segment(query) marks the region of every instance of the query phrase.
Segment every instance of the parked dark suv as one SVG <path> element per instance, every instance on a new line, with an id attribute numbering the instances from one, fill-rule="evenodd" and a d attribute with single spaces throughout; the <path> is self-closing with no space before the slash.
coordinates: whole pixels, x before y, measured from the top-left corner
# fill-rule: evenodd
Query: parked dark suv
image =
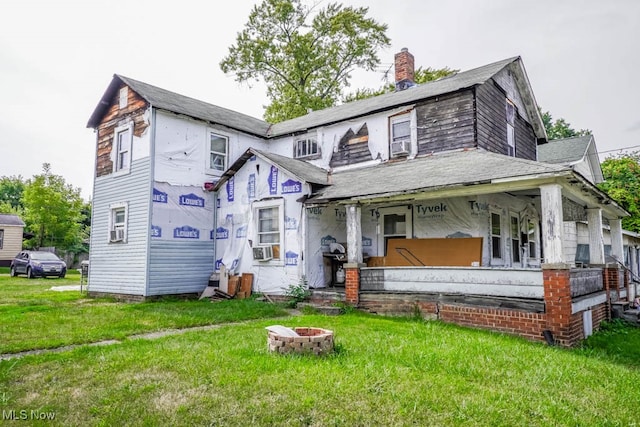
<path id="1" fill-rule="evenodd" d="M 36 251 L 24 250 L 17 255 L 12 262 L 10 268 L 10 274 L 13 278 L 19 274 L 26 274 L 27 278 L 54 276 L 61 278 L 65 277 L 67 269 L 66 263 L 58 258 L 54 253 L 43 251 Z"/>

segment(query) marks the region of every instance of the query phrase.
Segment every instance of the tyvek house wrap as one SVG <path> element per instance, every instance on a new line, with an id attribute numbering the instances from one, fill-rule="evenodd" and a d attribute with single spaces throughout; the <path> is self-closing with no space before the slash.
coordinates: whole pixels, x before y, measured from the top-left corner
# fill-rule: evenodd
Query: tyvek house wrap
<path id="1" fill-rule="evenodd" d="M 283 293 L 288 286 L 299 283 L 305 270 L 303 264 L 303 250 L 304 244 L 302 228 L 303 206 L 299 199 L 310 192 L 309 186 L 290 175 L 284 170 L 260 158 L 254 156 L 230 179 L 218 191 L 218 211 L 215 231 L 216 249 L 216 271 L 224 264 L 231 274 L 254 273 L 253 291 L 268 293 Z M 256 202 L 278 204 L 283 210 L 282 218 L 283 240 L 280 245 L 281 260 L 259 261 L 253 259 L 252 245 L 257 243 Z"/>

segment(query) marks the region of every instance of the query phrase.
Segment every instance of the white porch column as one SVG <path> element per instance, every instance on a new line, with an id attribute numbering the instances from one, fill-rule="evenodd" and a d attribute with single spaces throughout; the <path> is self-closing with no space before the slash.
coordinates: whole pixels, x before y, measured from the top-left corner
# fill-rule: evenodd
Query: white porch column
<path id="1" fill-rule="evenodd" d="M 562 195 L 561 186 L 557 184 L 549 184 L 540 186 L 541 204 L 541 218 L 542 244 L 544 255 L 544 263 L 551 264 L 557 264 L 564 263 L 563 242 L 563 224 Z"/>
<path id="2" fill-rule="evenodd" d="M 599 208 L 591 208 L 586 209 L 587 215 L 589 238 L 589 246 L 590 264 L 599 265 L 605 264 L 605 259 L 603 238 L 602 215 L 602 210 Z"/>
<path id="3" fill-rule="evenodd" d="M 620 262 L 624 264 L 624 254 L 623 243 L 622 230 L 621 219 L 610 219 L 609 222 L 610 226 L 611 240 L 611 255 Z"/>
<path id="4" fill-rule="evenodd" d="M 362 247 L 361 215 L 361 209 L 360 205 L 347 205 L 346 208 L 347 243 L 347 263 L 355 263 L 359 264 L 363 262 Z"/>

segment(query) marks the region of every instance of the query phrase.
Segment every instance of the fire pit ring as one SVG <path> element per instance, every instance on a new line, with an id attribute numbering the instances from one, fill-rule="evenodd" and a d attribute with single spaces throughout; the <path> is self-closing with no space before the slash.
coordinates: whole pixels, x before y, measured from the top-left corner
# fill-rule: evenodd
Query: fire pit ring
<path id="1" fill-rule="evenodd" d="M 269 351 L 282 354 L 294 353 L 301 354 L 308 354 L 323 355 L 332 353 L 334 349 L 333 331 L 325 329 L 312 327 L 296 327 L 293 329 L 278 325 L 267 327 L 268 333 L 267 343 Z"/>

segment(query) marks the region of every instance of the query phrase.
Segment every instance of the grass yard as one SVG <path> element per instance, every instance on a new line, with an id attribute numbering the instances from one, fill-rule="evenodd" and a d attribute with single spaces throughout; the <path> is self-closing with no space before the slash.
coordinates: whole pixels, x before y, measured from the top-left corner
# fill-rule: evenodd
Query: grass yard
<path id="1" fill-rule="evenodd" d="M 0 345 L 26 349 L 56 342 L 85 342 L 135 331 L 220 322 L 229 322 L 258 316 L 262 318 L 206 331 L 196 331 L 150 340 L 127 340 L 110 346 L 81 346 L 73 350 L 0 361 L 0 425 L 16 418 L 38 425 L 109 426 L 113 425 L 324 426 L 402 426 L 406 425 L 453 426 L 559 426 L 617 426 L 638 425 L 640 391 L 640 329 L 613 322 L 579 348 L 565 349 L 494 333 L 416 319 L 373 316 L 355 312 L 335 317 L 310 314 L 278 319 L 263 318 L 281 313 L 277 307 L 252 301 L 228 301 L 220 303 L 169 301 L 145 304 L 124 304 L 103 300 L 87 300 L 75 292 L 54 293 L 46 289 L 63 281 L 14 280 L 0 276 Z M 323 327 L 335 331 L 336 353 L 322 358 L 268 353 L 265 326 L 274 324 Z"/>
<path id="2" fill-rule="evenodd" d="M 145 332 L 231 322 L 284 315 L 284 311 L 273 305 L 261 303 L 254 300 L 234 300 L 226 304 L 212 304 L 208 300 L 198 301 L 165 300 L 151 303 L 128 304 L 105 299 L 88 298 L 78 291 L 59 292 L 50 290 L 52 286 L 80 285 L 80 275 L 70 272 L 65 279 L 51 278 L 28 279 L 24 276 L 12 278 L 7 274 L 0 274 L 0 354 L 86 343 L 110 339 L 124 339 L 128 336 Z"/>

